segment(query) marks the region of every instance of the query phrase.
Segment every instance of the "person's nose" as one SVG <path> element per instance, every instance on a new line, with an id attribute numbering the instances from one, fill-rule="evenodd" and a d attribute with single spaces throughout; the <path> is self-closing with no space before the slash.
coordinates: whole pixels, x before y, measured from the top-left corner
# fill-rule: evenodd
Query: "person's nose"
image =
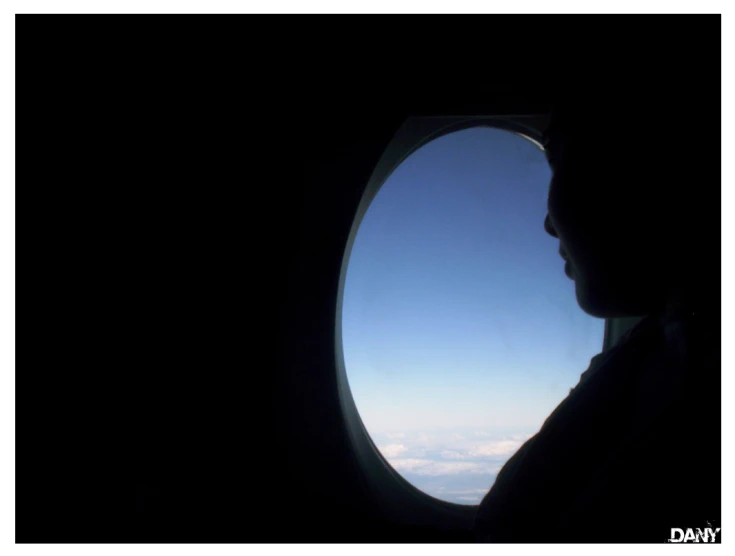
<path id="1" fill-rule="evenodd" d="M 544 221 L 544 228 L 546 232 L 550 235 L 555 238 L 559 238 L 551 222 L 548 214 L 547 214 Z"/>

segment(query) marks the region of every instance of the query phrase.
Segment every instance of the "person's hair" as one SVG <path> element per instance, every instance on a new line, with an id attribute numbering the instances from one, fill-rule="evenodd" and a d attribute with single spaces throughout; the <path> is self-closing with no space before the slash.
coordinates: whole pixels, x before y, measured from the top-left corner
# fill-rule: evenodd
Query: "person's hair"
<path id="1" fill-rule="evenodd" d="M 576 151 L 575 160 L 578 165 L 590 160 L 590 188 L 605 182 L 610 189 L 604 192 L 606 199 L 614 209 L 633 216 L 657 236 L 675 275 L 673 282 L 685 289 L 690 289 L 703 269 L 700 261 L 695 262 L 695 251 L 716 238 L 710 237 L 720 226 L 704 232 L 699 224 L 719 217 L 720 182 L 712 179 L 712 167 L 720 163 L 720 137 L 699 133 L 696 118 L 705 117 L 679 95 L 675 83 L 660 76 L 630 76 L 626 79 L 611 77 L 583 80 L 557 90 L 553 103 L 550 126 L 554 132 L 563 136 L 568 148 Z"/>

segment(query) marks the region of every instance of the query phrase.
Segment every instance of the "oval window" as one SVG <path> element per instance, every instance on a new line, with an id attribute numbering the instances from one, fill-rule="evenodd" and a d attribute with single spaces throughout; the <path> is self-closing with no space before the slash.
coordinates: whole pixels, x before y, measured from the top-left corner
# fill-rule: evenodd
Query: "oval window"
<path id="1" fill-rule="evenodd" d="M 557 241 L 543 231 L 550 172 L 543 152 L 533 142 L 513 133 L 483 126 L 444 135 L 414 152 L 388 178 L 369 207 L 358 230 L 349 259 L 345 281 L 342 321 L 343 348 L 348 382 L 363 423 L 384 458 L 413 485 L 435 498 L 461 504 L 478 504 L 494 482 L 497 472 L 565 397 L 603 345 L 604 320 L 587 316 L 576 304 L 573 282 L 565 275 Z"/>

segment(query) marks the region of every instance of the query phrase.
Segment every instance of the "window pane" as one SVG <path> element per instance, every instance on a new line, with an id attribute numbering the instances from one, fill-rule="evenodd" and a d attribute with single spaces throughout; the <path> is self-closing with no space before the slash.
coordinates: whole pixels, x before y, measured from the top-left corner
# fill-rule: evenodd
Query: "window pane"
<path id="1" fill-rule="evenodd" d="M 499 469 L 566 396 L 602 345 L 604 321 L 588 316 L 576 305 L 573 282 L 564 274 L 558 241 L 545 233 L 543 226 L 550 173 L 544 154 L 528 140 L 511 132 L 482 127 L 449 134 L 429 143 L 408 157 L 382 186 L 360 225 L 348 263 L 343 304 L 343 339 L 347 378 L 363 423 L 384 457 L 411 483 L 436 498 L 462 504 L 477 504 L 491 486 Z"/>

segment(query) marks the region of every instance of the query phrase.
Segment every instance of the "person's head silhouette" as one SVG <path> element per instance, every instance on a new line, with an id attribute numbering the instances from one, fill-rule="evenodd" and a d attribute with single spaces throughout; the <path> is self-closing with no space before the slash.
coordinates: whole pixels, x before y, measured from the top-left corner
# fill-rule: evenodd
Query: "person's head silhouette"
<path id="1" fill-rule="evenodd" d="M 673 296 L 688 301 L 692 295 L 694 231 L 688 223 L 698 221 L 697 202 L 702 186 L 712 191 L 711 184 L 698 183 L 697 171 L 706 149 L 716 148 L 718 139 L 692 135 L 690 124 L 686 133 L 679 133 L 682 113 L 672 105 L 671 90 L 655 85 L 655 79 L 629 86 L 604 82 L 588 83 L 575 89 L 569 88 L 557 99 L 546 135 L 546 150 L 553 174 L 549 192 L 545 230 L 560 240 L 560 252 L 567 261 L 565 271 L 574 279 L 578 304 L 588 314 L 602 318 L 660 313 Z"/>

